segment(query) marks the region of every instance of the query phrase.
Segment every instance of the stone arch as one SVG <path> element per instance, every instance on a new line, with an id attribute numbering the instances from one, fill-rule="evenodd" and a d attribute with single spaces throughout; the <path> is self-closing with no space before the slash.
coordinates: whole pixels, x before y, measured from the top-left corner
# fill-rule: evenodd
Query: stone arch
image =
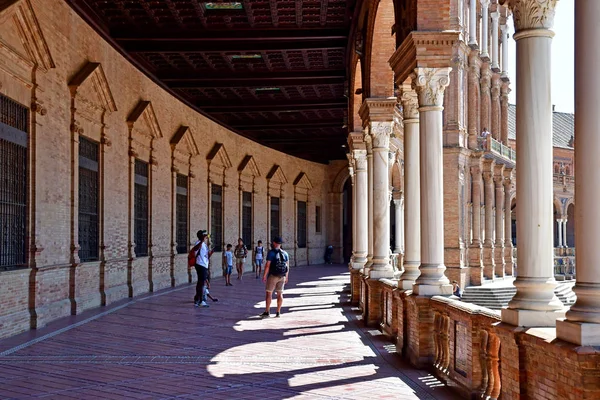
<path id="1" fill-rule="evenodd" d="M 390 180 L 390 184 L 393 188 L 394 194 L 398 193 L 403 190 L 403 184 L 402 167 L 400 159 L 395 159 L 391 166 Z"/>
<path id="2" fill-rule="evenodd" d="M 344 248 L 343 243 L 343 194 L 346 183 L 350 178 L 349 170 L 347 165 L 344 165 L 335 177 L 332 183 L 329 194 L 329 202 L 330 216 L 328 223 L 328 234 L 330 243 L 334 248 L 333 258 L 334 262 L 342 263 L 343 261 Z"/>
<path id="3" fill-rule="evenodd" d="M 331 188 L 330 192 L 333 193 L 342 193 L 344 189 L 344 185 L 346 181 L 350 176 L 350 174 L 347 167 L 343 167 L 338 173 L 334 179 Z"/>
<path id="4" fill-rule="evenodd" d="M 366 83 L 362 85 L 367 87 L 366 97 L 381 97 L 385 98 L 394 96 L 394 74 L 389 64 L 389 60 L 395 51 L 396 47 L 394 35 L 395 17 L 393 0 L 381 0 L 378 2 L 374 2 L 370 12 L 367 33 L 367 45 L 365 57 L 366 73 L 364 74 Z"/>

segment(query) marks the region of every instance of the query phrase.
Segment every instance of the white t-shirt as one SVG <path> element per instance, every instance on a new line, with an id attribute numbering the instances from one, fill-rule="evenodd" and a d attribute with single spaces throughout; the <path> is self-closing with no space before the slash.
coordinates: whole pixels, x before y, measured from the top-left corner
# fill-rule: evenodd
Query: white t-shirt
<path id="1" fill-rule="evenodd" d="M 227 266 L 233 266 L 233 252 L 231 251 L 225 251 L 225 253 L 224 253 L 226 258 Z"/>
<path id="2" fill-rule="evenodd" d="M 257 246 L 255 250 L 255 259 L 258 260 L 263 260 L 264 248 L 263 246 Z"/>
<path id="3" fill-rule="evenodd" d="M 198 252 L 197 251 L 196 263 L 201 266 L 208 269 L 209 260 L 208 256 L 209 250 L 207 244 L 203 242 Z M 200 241 L 196 242 L 195 246 L 199 243 L 199 242 Z"/>

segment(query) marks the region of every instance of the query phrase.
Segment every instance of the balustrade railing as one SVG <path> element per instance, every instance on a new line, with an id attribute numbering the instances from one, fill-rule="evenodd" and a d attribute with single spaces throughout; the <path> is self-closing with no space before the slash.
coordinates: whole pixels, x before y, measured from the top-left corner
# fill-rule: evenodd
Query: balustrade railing
<path id="1" fill-rule="evenodd" d="M 498 156 L 502 157 L 511 161 L 516 162 L 516 151 L 510 147 L 505 145 L 500 142 L 496 140 L 490 135 L 478 138 L 478 144 L 480 149 L 489 152 L 496 154 Z"/>
<path id="2" fill-rule="evenodd" d="M 562 174 L 555 174 L 557 173 L 553 174 L 553 181 L 556 183 L 564 185 L 570 184 L 574 184 L 575 178 L 576 177 L 568 175 Z"/>

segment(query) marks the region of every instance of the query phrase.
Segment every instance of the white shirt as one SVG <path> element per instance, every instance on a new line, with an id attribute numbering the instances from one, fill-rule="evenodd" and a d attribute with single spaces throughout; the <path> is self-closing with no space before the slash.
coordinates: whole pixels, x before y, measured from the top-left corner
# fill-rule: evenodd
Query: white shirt
<path id="1" fill-rule="evenodd" d="M 255 258 L 257 260 L 262 260 L 263 258 L 264 251 L 264 247 L 262 246 L 258 246 L 256 247 Z"/>
<path id="2" fill-rule="evenodd" d="M 225 254 L 227 265 L 228 266 L 233 266 L 233 252 L 231 251 L 226 251 Z"/>
<path id="3" fill-rule="evenodd" d="M 208 256 L 209 250 L 207 244 L 203 242 L 198 252 L 197 251 L 196 263 L 201 266 L 208 269 L 209 259 L 208 261 Z M 196 245 L 200 242 L 196 242 L 195 246 Z"/>

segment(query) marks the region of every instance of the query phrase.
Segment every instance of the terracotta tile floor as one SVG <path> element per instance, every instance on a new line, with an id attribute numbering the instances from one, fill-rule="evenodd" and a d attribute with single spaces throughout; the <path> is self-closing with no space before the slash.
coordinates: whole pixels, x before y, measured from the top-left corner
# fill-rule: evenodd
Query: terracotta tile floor
<path id="1" fill-rule="evenodd" d="M 349 276 L 345 266 L 321 266 L 294 268 L 287 288 L 282 318 L 258 319 L 264 305 L 264 285 L 249 273 L 241 283 L 233 279 L 234 287 L 225 287 L 222 280 L 213 280 L 211 293 L 221 300 L 206 309 L 194 308 L 192 302 L 194 286 L 185 286 L 134 299 L 58 321 L 44 328 L 0 342 L 0 399 L 43 399 L 200 399 L 453 399 L 459 397 L 426 372 L 413 369 L 399 359 L 391 342 L 375 330 L 363 327 L 357 310 L 347 305 Z"/>

